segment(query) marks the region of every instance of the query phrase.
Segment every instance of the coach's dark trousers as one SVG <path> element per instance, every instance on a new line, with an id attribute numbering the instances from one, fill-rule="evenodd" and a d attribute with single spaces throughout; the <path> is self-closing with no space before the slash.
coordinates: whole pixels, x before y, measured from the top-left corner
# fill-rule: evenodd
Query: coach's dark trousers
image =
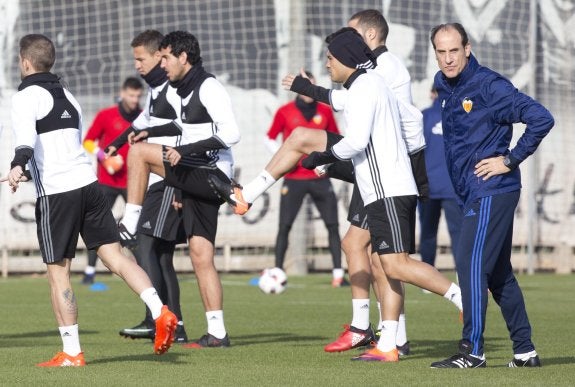
<path id="1" fill-rule="evenodd" d="M 520 190 L 482 198 L 464 209 L 461 233 L 456 256 L 457 261 L 456 266 L 462 294 L 464 321 L 462 338 L 473 344 L 473 355 L 483 355 L 485 320 L 489 288 L 495 301 L 500 307 L 512 340 L 514 354 L 525 353 L 535 349 L 531 339 L 531 330 L 521 290 L 512 270 L 510 259 L 511 255 L 514 214 L 520 195 Z"/>

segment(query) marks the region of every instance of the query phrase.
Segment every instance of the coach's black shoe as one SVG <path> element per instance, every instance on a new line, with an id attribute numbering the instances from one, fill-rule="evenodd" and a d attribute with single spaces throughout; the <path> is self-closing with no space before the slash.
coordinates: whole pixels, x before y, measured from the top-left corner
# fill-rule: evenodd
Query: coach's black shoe
<path id="1" fill-rule="evenodd" d="M 219 339 L 212 335 L 207 332 L 205 335 L 191 343 L 183 345 L 186 348 L 192 348 L 196 349 L 207 348 L 216 348 L 229 347 L 230 343 L 229 336 L 226 334 L 225 338 Z"/>
<path id="2" fill-rule="evenodd" d="M 135 249 L 137 245 L 137 242 L 136 235 L 129 232 L 126 228 L 122 223 L 118 223 L 118 229 L 120 236 L 120 243 L 122 247 L 125 247 L 131 250 Z"/>
<path id="3" fill-rule="evenodd" d="M 188 342 L 188 338 L 185 330 L 184 325 L 180 325 L 178 324 L 175 331 L 174 340 L 175 343 L 186 343 Z"/>
<path id="4" fill-rule="evenodd" d="M 120 331 L 119 334 L 124 337 L 134 339 L 154 339 L 155 335 L 155 326 L 150 326 L 146 321 L 142 321 L 141 323 L 131 328 L 125 328 Z"/>
<path id="5" fill-rule="evenodd" d="M 444 360 L 432 363 L 430 368 L 482 368 L 486 367 L 486 362 L 485 358 L 481 359 L 471 355 L 472 350 L 473 346 L 470 342 L 465 340 L 461 340 L 459 344 L 459 353 L 452 356 Z"/>
<path id="6" fill-rule="evenodd" d="M 243 215 L 251 208 L 251 204 L 245 201 L 242 194 L 242 186 L 237 183 L 233 179 L 229 182 L 220 180 L 217 176 L 210 174 L 208 177 L 208 182 L 211 187 L 219 198 L 227 202 L 234 209 L 234 213 L 238 215 Z"/>
<path id="7" fill-rule="evenodd" d="M 512 368 L 529 367 L 540 367 L 542 366 L 539 358 L 537 354 L 534 355 L 524 360 L 522 359 L 518 359 L 514 358 L 511 362 L 508 363 L 508 367 Z"/>

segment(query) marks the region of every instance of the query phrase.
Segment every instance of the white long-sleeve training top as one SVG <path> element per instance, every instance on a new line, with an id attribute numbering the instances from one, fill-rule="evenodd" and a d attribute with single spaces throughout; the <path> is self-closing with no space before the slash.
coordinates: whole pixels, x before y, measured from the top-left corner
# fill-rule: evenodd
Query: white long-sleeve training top
<path id="1" fill-rule="evenodd" d="M 78 102 L 70 92 L 64 88 L 65 97 L 77 112 L 79 121 L 66 128 L 66 122 L 76 121 L 71 117 L 76 113 L 54 105 L 54 99 L 48 90 L 38 85 L 31 85 L 19 91 L 12 98 L 11 118 L 15 139 L 15 148 L 25 147 L 33 149 L 33 156 L 28 162 L 28 168 L 32 175 L 37 197 L 71 191 L 85 186 L 97 180 L 92 164 L 82 145 L 82 123 L 81 108 Z M 37 132 L 37 121 L 47 117 L 51 112 L 56 118 L 58 127 L 50 128 Z"/>
<path id="2" fill-rule="evenodd" d="M 194 91 L 182 99 L 182 112 L 180 118 L 180 124 L 182 128 L 182 145 L 189 144 L 215 136 L 227 147 L 225 149 L 221 149 L 211 152 L 215 158 L 217 167 L 223 171 L 229 177 L 233 177 L 233 169 L 234 161 L 231 147 L 240 141 L 240 133 L 233 110 L 230 96 L 220 82 L 211 76 L 203 81 L 199 88 L 199 101 L 203 106 L 211 119 L 212 122 L 207 122 L 201 118 L 198 122 L 189 123 L 191 118 L 184 115 L 189 111 L 202 117 L 201 106 L 197 106 L 198 102 L 194 102 Z"/>
<path id="3" fill-rule="evenodd" d="M 411 195 L 417 195 L 418 191 L 414 180 L 409 157 L 401 131 L 400 111 L 396 97 L 386 84 L 383 78 L 371 71 L 358 76 L 353 82 L 347 91 L 346 103 L 343 112 L 346 123 L 346 136 L 331 148 L 336 157 L 343 159 L 352 159 L 355 171 L 357 184 L 365 205 L 387 197 Z"/>
<path id="4" fill-rule="evenodd" d="M 377 56 L 377 67 L 367 72 L 373 72 L 383 77 L 385 83 L 394 94 L 398 102 L 400 115 L 402 138 L 403 136 L 409 155 L 417 152 L 425 147 L 425 138 L 423 132 L 423 117 L 421 112 L 412 104 L 411 85 L 411 78 L 409 73 L 405 66 L 400 59 L 388 51 Z M 342 111 L 345 107 L 347 96 L 347 90 L 342 89 L 340 90 L 332 90 L 330 97 L 332 108 L 337 111 Z"/>

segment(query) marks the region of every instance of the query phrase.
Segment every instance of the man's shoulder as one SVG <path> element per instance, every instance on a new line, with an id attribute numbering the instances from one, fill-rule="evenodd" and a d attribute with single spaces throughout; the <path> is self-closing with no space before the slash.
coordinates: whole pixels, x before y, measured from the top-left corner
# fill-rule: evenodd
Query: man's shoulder
<path id="1" fill-rule="evenodd" d="M 499 73 L 485 66 L 479 66 L 476 70 L 471 78 L 466 82 L 465 89 L 476 89 L 481 91 L 481 93 L 486 95 L 486 99 L 490 94 L 501 92 L 506 92 L 516 89 L 512 82 L 507 78 Z"/>
<path id="2" fill-rule="evenodd" d="M 390 76 L 411 79 L 409 72 L 406 67 L 404 62 L 399 57 L 392 53 L 387 51 L 378 56 L 377 60 L 377 64 L 375 71 L 385 76 Z"/>
<path id="3" fill-rule="evenodd" d="M 17 91 L 12 97 L 13 100 L 17 99 L 16 100 L 33 96 L 43 93 L 49 93 L 46 89 L 38 85 L 33 84 L 27 86 L 22 89 Z"/>
<path id="4" fill-rule="evenodd" d="M 12 95 L 11 99 L 12 107 L 16 109 L 22 109 L 28 111 L 33 107 L 47 104 L 52 102 L 52 97 L 49 92 L 45 89 L 37 85 L 31 85 L 21 90 L 18 91 Z"/>
<path id="5" fill-rule="evenodd" d="M 209 76 L 204 79 L 199 86 L 199 94 L 200 98 L 208 96 L 220 96 L 228 93 L 225 86 L 217 79 L 213 76 Z M 189 96 L 185 97 L 188 98 Z"/>
<path id="6" fill-rule="evenodd" d="M 120 113 L 118 105 L 114 105 L 112 106 L 111 106 L 104 108 L 97 112 L 96 116 L 107 117 L 109 117 L 115 115 L 119 115 Z"/>
<path id="7" fill-rule="evenodd" d="M 275 114 L 291 115 L 295 111 L 297 111 L 297 107 L 295 103 L 295 99 L 290 101 L 278 107 Z"/>
<path id="8" fill-rule="evenodd" d="M 109 106 L 100 110 L 101 113 L 114 113 L 119 112 L 119 107 L 116 103 L 116 105 Z"/>
<path id="9" fill-rule="evenodd" d="M 223 87 L 223 84 L 215 76 L 211 74 L 207 74 L 200 84 L 200 88 L 205 87 L 212 87 L 216 86 L 219 87 Z"/>
<path id="10" fill-rule="evenodd" d="M 399 57 L 393 53 L 389 51 L 385 51 L 385 52 L 381 54 L 377 57 L 377 61 L 378 65 L 381 63 L 387 64 L 391 66 L 396 67 L 396 69 L 403 70 L 407 71 L 407 69 L 404 61 Z"/>
<path id="11" fill-rule="evenodd" d="M 358 88 L 369 90 L 378 90 L 389 91 L 390 87 L 385 80 L 381 75 L 373 71 L 368 71 L 363 74 L 356 79 L 352 85 L 352 87 L 355 86 Z"/>
<path id="12" fill-rule="evenodd" d="M 325 104 L 326 103 L 319 103 L 318 101 L 317 106 L 317 111 L 322 113 L 325 114 L 331 115 L 332 114 L 332 110 L 330 106 Z"/>
<path id="13" fill-rule="evenodd" d="M 502 75 L 488 67 L 480 65 L 476 68 L 475 72 L 475 76 L 488 77 L 503 77 Z"/>

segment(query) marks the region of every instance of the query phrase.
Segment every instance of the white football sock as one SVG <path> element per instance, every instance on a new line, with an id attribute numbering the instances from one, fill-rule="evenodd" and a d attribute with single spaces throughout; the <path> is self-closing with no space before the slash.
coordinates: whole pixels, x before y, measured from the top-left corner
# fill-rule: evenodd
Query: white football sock
<path id="1" fill-rule="evenodd" d="M 383 320 L 383 326 L 381 330 L 381 335 L 376 348 L 383 352 L 388 352 L 396 348 L 396 339 L 397 333 L 398 321 L 388 320 Z"/>
<path id="2" fill-rule="evenodd" d="M 381 303 L 379 302 L 377 302 L 378 314 L 378 321 L 377 330 L 381 330 L 383 325 L 383 321 L 381 317 L 382 316 Z"/>
<path id="3" fill-rule="evenodd" d="M 457 308 L 461 311 L 463 310 L 462 305 L 461 291 L 459 287 L 459 286 L 454 283 L 452 283 L 448 290 L 444 295 L 443 297 L 450 301 L 457 306 Z"/>
<path id="4" fill-rule="evenodd" d="M 223 312 L 222 310 L 218 310 L 214 311 L 210 311 L 206 312 L 206 317 L 208 325 L 207 332 L 212 335 L 218 339 L 223 339 L 226 335 L 226 330 L 224 325 Z"/>
<path id="5" fill-rule="evenodd" d="M 352 299 L 352 319 L 351 326 L 360 329 L 364 330 L 368 329 L 369 325 L 370 299 Z"/>
<path id="6" fill-rule="evenodd" d="M 65 326 L 59 327 L 59 330 L 63 344 L 63 352 L 71 356 L 76 356 L 82 352 L 81 349 L 79 340 L 78 323 L 70 326 Z"/>
<path id="7" fill-rule="evenodd" d="M 157 293 L 156 289 L 152 287 L 144 290 L 140 295 L 140 297 L 149 308 L 153 319 L 157 319 L 160 315 L 163 304 Z"/>
<path id="8" fill-rule="evenodd" d="M 126 227 L 127 231 L 132 234 L 136 234 L 137 226 L 142 208 L 142 206 L 134 204 L 128 203 L 125 206 L 124 215 L 120 222 Z"/>
<path id="9" fill-rule="evenodd" d="M 273 185 L 277 180 L 271 176 L 268 171 L 264 169 L 258 176 L 249 183 L 243 187 L 242 191 L 242 195 L 245 201 L 249 203 L 253 203 L 257 198 Z"/>
<path id="10" fill-rule="evenodd" d="M 397 332 L 396 337 L 396 346 L 400 346 L 404 345 L 407 341 L 406 328 L 406 323 L 405 314 L 400 314 L 399 317 Z"/>
<path id="11" fill-rule="evenodd" d="M 334 279 L 340 279 L 344 277 L 344 270 L 341 268 L 334 268 L 332 271 L 332 275 Z"/>
<path id="12" fill-rule="evenodd" d="M 93 266 L 86 266 L 84 272 L 84 274 L 89 275 L 95 274 L 96 270 L 97 269 Z"/>

